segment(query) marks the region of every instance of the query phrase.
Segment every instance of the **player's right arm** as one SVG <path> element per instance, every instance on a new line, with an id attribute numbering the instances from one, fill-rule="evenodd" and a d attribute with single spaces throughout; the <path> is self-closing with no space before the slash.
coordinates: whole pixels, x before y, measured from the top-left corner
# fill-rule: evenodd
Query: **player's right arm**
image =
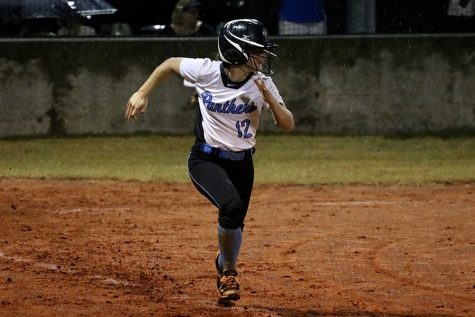
<path id="1" fill-rule="evenodd" d="M 135 119 L 138 114 L 145 112 L 148 106 L 149 96 L 156 87 L 157 87 L 174 73 L 180 74 L 180 64 L 183 58 L 177 57 L 173 57 L 166 60 L 157 67 L 143 84 L 130 98 L 127 104 L 126 112 L 125 116 L 128 120 Z"/>

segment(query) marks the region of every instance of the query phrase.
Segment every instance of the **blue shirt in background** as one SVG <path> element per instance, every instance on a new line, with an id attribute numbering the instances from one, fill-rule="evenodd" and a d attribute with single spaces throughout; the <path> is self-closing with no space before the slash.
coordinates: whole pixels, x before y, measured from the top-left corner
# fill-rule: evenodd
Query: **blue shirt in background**
<path id="1" fill-rule="evenodd" d="M 281 4 L 280 15 L 280 20 L 283 20 L 296 23 L 317 23 L 326 20 L 326 14 L 323 3 L 323 0 L 282 0 Z"/>

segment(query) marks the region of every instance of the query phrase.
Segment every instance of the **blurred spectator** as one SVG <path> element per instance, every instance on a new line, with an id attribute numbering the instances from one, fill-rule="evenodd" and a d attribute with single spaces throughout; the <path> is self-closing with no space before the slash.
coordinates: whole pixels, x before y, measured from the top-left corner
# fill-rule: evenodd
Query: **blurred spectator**
<path id="1" fill-rule="evenodd" d="M 327 33 L 327 19 L 326 12 L 324 7 L 323 0 L 282 0 L 279 17 L 279 35 L 321 35 Z"/>
<path id="2" fill-rule="evenodd" d="M 181 37 L 198 36 L 214 36 L 215 34 L 213 27 L 200 19 L 200 11 L 201 3 L 197 0 L 179 0 L 174 9 L 171 16 L 171 21 L 169 24 L 148 26 L 142 28 L 143 33 L 153 34 L 157 36 L 177 36 Z"/>
<path id="3" fill-rule="evenodd" d="M 475 0 L 448 0 L 448 7 L 447 12 L 448 20 L 447 27 L 449 32 L 475 32 Z"/>
<path id="4" fill-rule="evenodd" d="M 57 31 L 57 35 L 61 37 L 80 37 L 97 36 L 96 32 L 94 28 L 83 24 L 81 16 L 75 16 L 68 20 L 67 24 L 63 26 Z"/>
<path id="5" fill-rule="evenodd" d="M 125 37 L 132 36 L 133 34 L 130 26 L 128 23 L 120 22 L 115 22 L 113 23 L 108 23 L 101 25 L 99 35 L 102 36 Z"/>
<path id="6" fill-rule="evenodd" d="M 475 11 L 474 4 L 475 4 L 474 0 L 449 0 L 448 15 L 451 16 L 465 16 L 470 17 L 474 16 L 474 9 Z"/>

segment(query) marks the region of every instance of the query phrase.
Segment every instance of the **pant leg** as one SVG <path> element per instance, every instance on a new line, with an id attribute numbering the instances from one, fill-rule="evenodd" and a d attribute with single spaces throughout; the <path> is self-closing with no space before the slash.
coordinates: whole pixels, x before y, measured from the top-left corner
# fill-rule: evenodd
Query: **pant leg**
<path id="1" fill-rule="evenodd" d="M 231 181 L 234 185 L 238 192 L 244 204 L 244 210 L 243 219 L 245 218 L 249 205 L 252 193 L 254 178 L 254 168 L 252 158 L 251 159 L 240 163 L 241 164 L 236 164 L 237 166 L 232 167 L 228 172 Z"/>
<path id="2" fill-rule="evenodd" d="M 196 188 L 216 206 L 219 210 L 218 222 L 224 228 L 231 229 L 235 229 L 243 226 L 244 219 L 246 215 L 249 204 L 253 184 L 254 174 L 252 159 L 244 161 L 232 161 L 224 159 L 215 159 L 207 158 L 191 153 L 188 163 L 189 173 L 191 179 Z"/>

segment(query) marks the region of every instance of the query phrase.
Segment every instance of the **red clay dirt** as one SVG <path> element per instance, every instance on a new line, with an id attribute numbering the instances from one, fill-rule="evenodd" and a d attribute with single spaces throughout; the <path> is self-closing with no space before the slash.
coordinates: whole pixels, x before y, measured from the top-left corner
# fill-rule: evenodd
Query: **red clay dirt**
<path id="1" fill-rule="evenodd" d="M 216 231 L 216 210 L 190 184 L 177 184 L 105 181 L 9 179 L 0 179 L 0 316 L 324 316 L 475 316 L 475 184 L 449 184 L 422 186 L 297 186 L 256 185 L 247 219 L 239 267 L 243 298 L 232 305 L 218 305 L 213 262 L 217 250 Z"/>

